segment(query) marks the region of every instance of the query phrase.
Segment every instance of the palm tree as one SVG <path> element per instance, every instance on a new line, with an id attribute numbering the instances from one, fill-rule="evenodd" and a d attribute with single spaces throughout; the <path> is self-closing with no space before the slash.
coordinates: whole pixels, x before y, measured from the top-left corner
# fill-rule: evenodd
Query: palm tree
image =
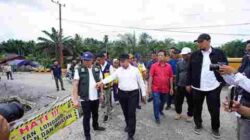
<path id="1" fill-rule="evenodd" d="M 125 33 L 127 34 L 120 34 L 117 36 L 121 38 L 119 39 L 124 43 L 125 43 L 128 48 L 129 48 L 129 52 L 130 52 L 134 53 L 134 49 L 136 45 L 136 39 L 134 35 L 129 33 Z"/>
<path id="2" fill-rule="evenodd" d="M 48 52 L 53 52 L 52 50 L 54 50 L 55 57 L 56 55 L 57 60 L 60 60 L 59 58 L 62 58 L 61 61 L 60 62 L 61 66 L 63 63 L 63 51 L 65 48 L 69 43 L 71 37 L 70 36 L 64 37 L 62 34 L 61 44 L 62 42 L 62 51 L 60 54 L 59 42 L 60 44 L 59 40 L 60 42 L 59 36 L 59 32 L 53 27 L 52 26 L 51 33 L 48 33 L 50 32 L 43 30 L 42 32 L 49 38 L 39 37 L 38 36 L 38 41 L 41 41 L 38 44 L 42 46 L 42 49 L 47 51 Z"/>
<path id="3" fill-rule="evenodd" d="M 69 44 L 70 48 L 69 46 L 70 50 L 68 50 L 72 53 L 73 59 L 75 59 L 80 55 L 83 50 L 84 46 L 84 42 L 83 44 L 84 41 L 82 37 L 78 34 L 75 34 L 74 38 L 70 39 L 70 46 Z"/>

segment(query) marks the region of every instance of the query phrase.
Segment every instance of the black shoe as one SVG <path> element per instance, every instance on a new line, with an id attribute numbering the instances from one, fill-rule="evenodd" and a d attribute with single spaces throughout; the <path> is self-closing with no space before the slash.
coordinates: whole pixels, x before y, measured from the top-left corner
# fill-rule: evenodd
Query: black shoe
<path id="1" fill-rule="evenodd" d="M 108 116 L 106 114 L 104 117 L 104 122 L 107 122 L 108 120 Z"/>
<path id="2" fill-rule="evenodd" d="M 126 126 L 124 130 L 126 132 L 130 131 L 128 130 L 130 129 Z"/>
<path id="3" fill-rule="evenodd" d="M 91 137 L 89 136 L 85 136 L 85 140 L 91 140 Z"/>
<path id="4" fill-rule="evenodd" d="M 220 137 L 220 133 L 219 130 L 212 130 L 212 136 L 217 139 L 221 138 Z"/>
<path id="5" fill-rule="evenodd" d="M 195 134 L 200 135 L 202 130 L 202 127 L 199 127 L 195 126 L 194 131 Z"/>
<path id="6" fill-rule="evenodd" d="M 62 88 L 63 91 L 66 91 L 64 90 L 66 89 Z"/>
<path id="7" fill-rule="evenodd" d="M 56 90 L 59 91 L 59 89 Z"/>
<path id="8" fill-rule="evenodd" d="M 138 106 L 135 108 L 140 109 L 141 109 L 141 106 Z"/>
<path id="9" fill-rule="evenodd" d="M 170 110 L 171 108 L 171 106 L 168 106 L 164 109 L 166 110 Z"/>
<path id="10" fill-rule="evenodd" d="M 154 101 L 153 100 L 153 96 L 150 96 L 147 101 L 148 102 Z"/>
<path id="11" fill-rule="evenodd" d="M 159 125 L 160 125 L 161 121 L 160 123 L 160 120 L 155 120 L 156 124 Z"/>
<path id="12" fill-rule="evenodd" d="M 164 116 L 166 115 L 162 112 L 160 112 L 160 115 Z"/>
<path id="13" fill-rule="evenodd" d="M 134 140 L 133 136 L 129 136 L 127 140 Z"/>
<path id="14" fill-rule="evenodd" d="M 96 131 L 105 131 L 105 128 L 103 127 L 97 127 L 93 129 Z"/>

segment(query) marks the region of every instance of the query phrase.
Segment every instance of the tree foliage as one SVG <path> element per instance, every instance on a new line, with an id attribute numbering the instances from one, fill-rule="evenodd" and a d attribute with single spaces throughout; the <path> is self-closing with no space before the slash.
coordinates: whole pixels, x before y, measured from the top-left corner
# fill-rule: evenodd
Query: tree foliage
<path id="1" fill-rule="evenodd" d="M 229 57 L 242 57 L 244 55 L 245 49 L 246 44 L 241 40 L 234 40 L 229 42 L 228 42 L 222 45 L 221 48 L 226 54 Z"/>
<path id="2" fill-rule="evenodd" d="M 63 35 L 62 40 L 64 53 L 69 61 L 76 59 L 85 51 L 90 51 L 95 54 L 106 50 L 105 45 L 107 45 L 109 54 L 110 54 L 111 58 L 117 58 L 120 54 L 125 53 L 140 53 L 144 58 L 149 59 L 149 54 L 153 51 L 162 50 L 167 50 L 171 48 L 171 47 L 175 47 L 180 50 L 184 47 L 190 47 L 193 51 L 198 49 L 194 42 L 186 42 L 184 41 L 176 42 L 171 38 L 167 38 L 163 40 L 157 40 L 153 38 L 153 37 L 146 33 L 142 33 L 137 39 L 134 34 L 128 33 L 123 34 L 118 34 L 119 39 L 112 41 L 107 42 L 107 44 L 103 41 L 98 40 L 93 38 L 82 38 L 80 34 L 76 34 L 72 37 L 68 36 L 64 37 Z M 0 57 L 7 53 L 14 53 L 26 57 L 27 59 L 37 61 L 46 66 L 53 61 L 57 59 L 58 53 L 59 35 L 55 28 L 51 28 L 51 32 L 45 31 L 41 32 L 47 37 L 39 37 L 37 43 L 34 41 L 27 41 L 17 40 L 11 39 L 0 43 Z M 241 40 L 234 40 L 224 44 L 220 47 L 226 54 L 229 57 L 241 57 L 244 55 L 245 43 Z"/>

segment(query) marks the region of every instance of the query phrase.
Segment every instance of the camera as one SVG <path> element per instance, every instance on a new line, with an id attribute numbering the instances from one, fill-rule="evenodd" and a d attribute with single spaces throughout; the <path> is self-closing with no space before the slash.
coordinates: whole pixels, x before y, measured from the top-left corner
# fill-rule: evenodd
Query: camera
<path id="1" fill-rule="evenodd" d="M 22 105 L 20 103 L 16 102 L 13 102 L 9 103 L 1 103 L 0 106 L 0 115 L 2 115 L 8 122 L 9 123 L 16 120 L 20 119 L 24 114 L 24 109 Z"/>
<path id="2" fill-rule="evenodd" d="M 218 64 L 210 64 L 210 71 L 218 71 L 219 70 L 221 66 L 225 65 L 227 63 L 221 62 L 216 63 Z"/>

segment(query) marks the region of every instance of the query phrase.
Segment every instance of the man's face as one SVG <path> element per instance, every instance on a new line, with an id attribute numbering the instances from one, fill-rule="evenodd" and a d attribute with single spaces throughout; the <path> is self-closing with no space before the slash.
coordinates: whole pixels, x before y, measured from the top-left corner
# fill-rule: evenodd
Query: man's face
<path id="1" fill-rule="evenodd" d="M 199 41 L 199 39 L 197 43 L 199 48 L 199 49 L 204 50 L 206 50 L 209 46 L 210 48 L 210 40 L 203 40 Z"/>
<path id="2" fill-rule="evenodd" d="M 246 47 L 246 52 L 250 57 L 250 43 L 248 43 Z"/>
<path id="3" fill-rule="evenodd" d="M 56 61 L 55 60 L 54 65 L 58 65 L 58 61 Z"/>
<path id="4" fill-rule="evenodd" d="M 132 57 L 131 55 L 129 58 L 129 63 L 133 63 L 134 59 L 133 55 Z"/>
<path id="5" fill-rule="evenodd" d="M 93 60 L 88 61 L 84 60 L 83 59 L 83 64 L 89 68 L 92 66 Z"/>
<path id="6" fill-rule="evenodd" d="M 106 58 L 103 59 L 108 60 L 109 58 L 109 57 L 108 53 L 104 53 L 104 57 Z"/>
<path id="7" fill-rule="evenodd" d="M 121 61 L 120 62 L 120 66 L 126 69 L 129 65 L 130 63 L 128 59 L 126 59 Z"/>
<path id="8" fill-rule="evenodd" d="M 158 55 L 158 61 L 162 62 L 165 61 L 165 57 L 164 52 L 159 52 Z"/>
<path id="9" fill-rule="evenodd" d="M 169 52 L 171 58 L 175 57 L 174 56 L 175 49 L 170 49 Z"/>
<path id="10" fill-rule="evenodd" d="M 152 60 L 156 60 L 157 58 L 157 54 L 151 54 L 151 58 Z"/>
<path id="11" fill-rule="evenodd" d="M 99 64 L 104 65 L 105 61 L 105 57 L 98 57 L 97 60 L 99 63 Z"/>
<path id="12" fill-rule="evenodd" d="M 113 64 L 114 67 L 117 68 L 119 67 L 119 61 L 114 61 Z"/>
<path id="13" fill-rule="evenodd" d="M 190 54 L 182 54 L 182 56 L 184 60 L 188 60 L 190 56 Z"/>

